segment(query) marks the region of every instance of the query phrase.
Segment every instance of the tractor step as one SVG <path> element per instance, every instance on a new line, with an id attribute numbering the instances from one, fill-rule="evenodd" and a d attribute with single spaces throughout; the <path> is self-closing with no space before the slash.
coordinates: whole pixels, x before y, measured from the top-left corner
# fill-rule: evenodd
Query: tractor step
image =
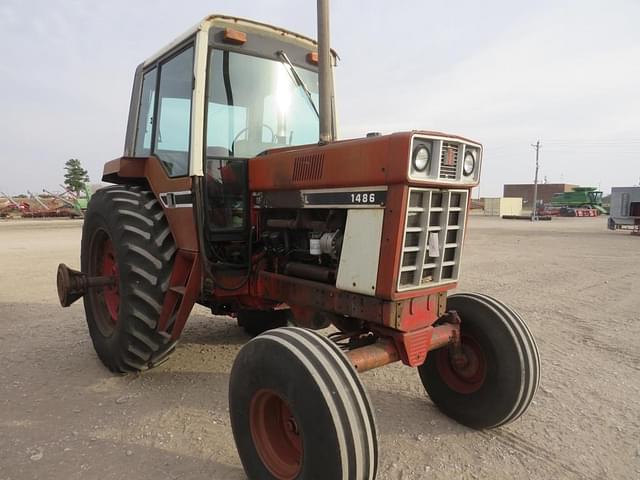
<path id="1" fill-rule="evenodd" d="M 178 250 L 173 267 L 168 290 L 165 296 L 157 328 L 158 333 L 164 336 L 168 336 L 169 340 L 174 341 L 179 337 L 200 291 L 201 272 L 200 259 L 198 254 L 190 251 Z M 169 320 L 175 317 L 175 321 L 169 324 Z"/>

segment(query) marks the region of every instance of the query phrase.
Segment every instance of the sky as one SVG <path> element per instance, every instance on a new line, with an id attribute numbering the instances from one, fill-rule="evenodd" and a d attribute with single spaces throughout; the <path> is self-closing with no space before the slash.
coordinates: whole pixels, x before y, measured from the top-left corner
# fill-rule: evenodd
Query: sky
<path id="1" fill-rule="evenodd" d="M 394 1 L 335 1 L 331 2 L 331 43 L 342 59 L 335 73 L 340 138 L 360 137 L 373 130 L 385 133 L 415 129 L 436 130 L 465 136 L 481 142 L 485 149 L 480 190 L 473 195 L 500 196 L 503 183 L 533 182 L 536 153 L 531 145 L 540 139 L 540 180 L 598 186 L 607 193 L 612 186 L 638 185 L 640 173 L 640 0 L 443 1 L 410 0 Z M 180 0 L 111 0 L 103 3 L 80 0 L 0 0 L 0 190 L 11 194 L 60 188 L 65 160 L 79 157 L 94 183 L 100 180 L 103 163 L 122 155 L 133 75 L 136 65 L 212 12 L 254 19 L 316 37 L 315 0 Z"/>

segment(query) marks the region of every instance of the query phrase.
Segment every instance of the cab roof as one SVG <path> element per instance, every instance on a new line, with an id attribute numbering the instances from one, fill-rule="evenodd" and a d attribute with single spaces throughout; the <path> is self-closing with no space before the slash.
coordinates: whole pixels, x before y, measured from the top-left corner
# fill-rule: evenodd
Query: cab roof
<path id="1" fill-rule="evenodd" d="M 307 44 L 308 48 L 313 49 L 317 48 L 317 42 L 311 38 L 276 26 L 243 18 L 219 14 L 211 14 L 179 36 L 170 43 L 155 53 L 144 61 L 144 66 L 153 63 L 170 51 L 201 31 L 207 31 L 213 26 L 245 27 L 268 36 L 277 37 L 285 37 L 291 41 L 303 44 Z M 332 49 L 332 54 L 337 58 L 336 52 Z"/>

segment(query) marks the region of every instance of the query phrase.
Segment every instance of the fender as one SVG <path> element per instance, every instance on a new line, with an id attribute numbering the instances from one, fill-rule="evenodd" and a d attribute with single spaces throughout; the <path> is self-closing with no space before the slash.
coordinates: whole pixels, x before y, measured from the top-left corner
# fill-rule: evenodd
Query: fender
<path id="1" fill-rule="evenodd" d="M 104 166 L 102 181 L 117 184 L 138 184 L 149 188 L 155 195 L 162 206 L 178 249 L 196 253 L 200 252 L 193 206 L 192 177 L 169 178 L 160 160 L 154 156 L 149 157 L 121 157 L 108 162 Z M 177 194 L 181 194 L 179 203 L 175 201 Z"/>

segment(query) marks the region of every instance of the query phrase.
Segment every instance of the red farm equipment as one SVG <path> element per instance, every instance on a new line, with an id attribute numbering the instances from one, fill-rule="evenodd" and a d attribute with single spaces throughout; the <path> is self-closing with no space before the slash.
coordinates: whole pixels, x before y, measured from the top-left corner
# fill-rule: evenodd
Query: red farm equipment
<path id="1" fill-rule="evenodd" d="M 17 202 L 13 197 L 1 191 L 0 194 L 9 202 L 3 206 L 0 210 L 0 217 L 4 217 L 18 215 L 22 215 L 31 211 L 31 206 L 28 202 L 24 201 Z"/>
<path id="2" fill-rule="evenodd" d="M 397 361 L 416 369 L 429 397 L 447 416 L 477 429 L 498 427 L 517 419 L 529 407 L 539 383 L 540 365 L 536 344 L 527 326 L 514 310 L 485 294 L 446 294 L 457 285 L 471 190 L 479 181 L 483 146 L 463 137 L 428 131 L 415 131 L 336 141 L 332 71 L 338 58 L 328 45 L 328 4 L 318 0 L 318 42 L 280 28 L 228 16 L 211 16 L 139 66 L 135 74 L 124 156 L 105 164 L 103 180 L 116 185 L 95 192 L 85 213 L 81 250 L 81 273 L 60 265 L 57 280 L 61 305 L 67 306 L 82 296 L 90 334 L 98 356 L 107 367 L 117 373 L 137 372 L 156 366 L 172 354 L 195 302 L 210 308 L 213 314 L 233 316 L 253 337 L 240 351 L 230 374 L 229 409 L 236 446 L 248 477 L 254 479 L 371 479 L 376 477 L 378 451 L 374 412 L 357 373 Z M 329 337 L 315 332 L 333 325 Z"/>

